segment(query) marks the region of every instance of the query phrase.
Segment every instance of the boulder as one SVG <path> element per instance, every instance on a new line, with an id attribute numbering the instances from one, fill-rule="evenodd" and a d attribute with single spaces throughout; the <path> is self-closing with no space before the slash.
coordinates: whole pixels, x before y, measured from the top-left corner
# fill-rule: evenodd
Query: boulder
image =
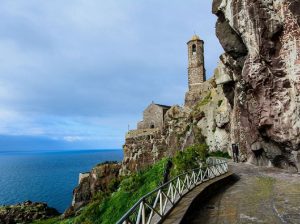
<path id="1" fill-rule="evenodd" d="M 15 205 L 5 206 L 0 206 L 0 223 L 3 224 L 17 224 L 15 223 L 21 224 L 30 223 L 36 220 L 46 219 L 54 217 L 60 215 L 60 214 L 56 209 L 49 207 L 46 203 L 36 202 L 26 201 Z"/>

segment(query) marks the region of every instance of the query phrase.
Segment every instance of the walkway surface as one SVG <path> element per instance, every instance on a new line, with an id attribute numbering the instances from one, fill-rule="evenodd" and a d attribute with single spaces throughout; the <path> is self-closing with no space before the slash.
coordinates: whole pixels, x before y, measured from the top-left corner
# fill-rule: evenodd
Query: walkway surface
<path id="1" fill-rule="evenodd" d="M 222 191 L 218 193 L 208 201 L 205 206 L 200 208 L 193 212 L 191 224 L 233 224 L 237 223 L 246 224 L 256 223 L 277 224 L 285 223 L 300 224 L 300 174 L 292 174 L 276 168 L 257 167 L 252 165 L 244 164 L 237 164 L 229 163 L 232 171 L 239 177 L 239 180 L 230 186 L 225 187 Z"/>
<path id="2" fill-rule="evenodd" d="M 198 195 L 204 191 L 207 187 L 229 178 L 234 174 L 230 172 L 227 173 L 222 175 L 218 177 L 212 179 L 200 184 L 185 195 L 183 197 L 178 203 L 172 210 L 165 220 L 164 219 L 163 224 L 179 224 L 183 218 L 183 217 L 194 200 Z"/>

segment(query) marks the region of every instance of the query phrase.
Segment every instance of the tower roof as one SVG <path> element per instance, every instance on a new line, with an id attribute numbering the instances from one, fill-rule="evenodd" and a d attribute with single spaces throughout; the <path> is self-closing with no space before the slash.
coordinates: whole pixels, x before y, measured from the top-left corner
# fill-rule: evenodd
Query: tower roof
<path id="1" fill-rule="evenodd" d="M 200 40 L 200 37 L 198 35 L 194 34 L 191 39 L 192 41 L 196 40 Z"/>
<path id="2" fill-rule="evenodd" d="M 198 41 L 202 41 L 203 42 L 203 40 L 201 40 L 199 36 L 195 34 L 192 36 L 192 38 L 186 43 L 189 44 L 191 42 Z"/>

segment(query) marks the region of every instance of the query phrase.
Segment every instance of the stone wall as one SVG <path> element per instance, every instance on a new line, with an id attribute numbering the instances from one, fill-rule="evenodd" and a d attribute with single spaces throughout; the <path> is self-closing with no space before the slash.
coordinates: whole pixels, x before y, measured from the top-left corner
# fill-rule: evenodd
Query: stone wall
<path id="1" fill-rule="evenodd" d="M 126 139 L 123 148 L 124 156 L 122 164 L 122 168 L 120 172 L 123 176 L 124 175 L 140 170 L 154 163 L 167 155 L 168 149 L 164 136 L 162 134 L 161 129 L 147 129 L 143 133 L 138 131 L 126 135 Z"/>

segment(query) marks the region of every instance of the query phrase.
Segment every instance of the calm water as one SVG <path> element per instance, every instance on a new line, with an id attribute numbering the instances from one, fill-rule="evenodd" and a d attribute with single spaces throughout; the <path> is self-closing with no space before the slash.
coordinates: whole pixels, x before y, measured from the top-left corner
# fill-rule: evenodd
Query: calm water
<path id="1" fill-rule="evenodd" d="M 14 204 L 26 200 L 47 202 L 49 206 L 57 208 L 61 213 L 70 205 L 72 198 L 72 190 L 77 185 L 79 173 L 89 171 L 92 167 L 101 162 L 109 160 L 117 161 L 121 161 L 123 157 L 122 150 L 82 150 L 80 151 L 66 151 L 44 152 L 0 152 L 0 205 L 7 204 Z"/>

